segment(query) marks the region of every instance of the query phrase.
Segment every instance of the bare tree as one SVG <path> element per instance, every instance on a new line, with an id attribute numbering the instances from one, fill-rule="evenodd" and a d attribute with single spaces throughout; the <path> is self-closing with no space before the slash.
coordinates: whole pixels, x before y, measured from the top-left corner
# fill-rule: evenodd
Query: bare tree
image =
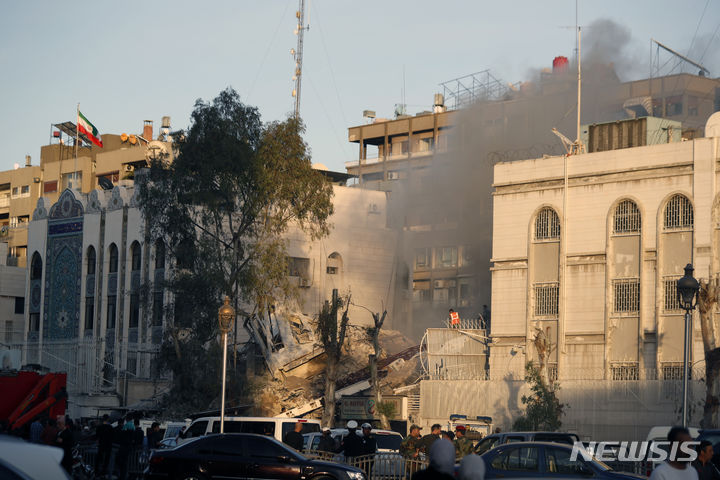
<path id="1" fill-rule="evenodd" d="M 380 354 L 379 335 L 387 314 L 387 310 L 384 310 L 382 314 L 376 313 L 371 313 L 374 321 L 374 326 L 368 329 L 369 336 L 373 347 L 374 353 L 369 356 L 369 363 L 371 378 L 371 383 L 375 398 L 376 411 L 380 417 L 381 425 L 385 430 L 390 428 L 389 420 L 382 407 L 382 396 L 379 384 L 377 361 Z"/>
<path id="2" fill-rule="evenodd" d="M 533 342 L 537 352 L 539 365 L 538 366 L 538 372 L 541 379 L 547 384 L 549 384 L 548 365 L 547 361 L 553 349 L 544 331 L 540 328 L 536 328 L 536 334 Z"/>
<path id="3" fill-rule="evenodd" d="M 700 279 L 700 290 L 698 294 L 698 303 L 705 361 L 706 395 L 703 418 L 703 427 L 708 428 L 718 425 L 720 401 L 720 381 L 718 377 L 720 373 L 720 345 L 718 341 L 718 326 L 713 318 L 713 310 L 718 301 L 719 288 L 717 278 L 712 278 L 708 280 Z"/>
<path id="4" fill-rule="evenodd" d="M 325 389 L 324 398 L 325 406 L 322 420 L 324 425 L 330 425 L 334 422 L 335 414 L 335 393 L 338 374 L 338 369 L 342 356 L 342 350 L 346 337 L 347 326 L 349 321 L 348 312 L 351 297 L 349 294 L 344 303 L 338 296 L 338 290 L 333 289 L 331 304 L 326 301 L 318 317 L 318 334 L 327 358 L 327 363 L 325 371 Z M 340 320 L 338 322 L 338 311 L 345 303 L 345 309 Z"/>

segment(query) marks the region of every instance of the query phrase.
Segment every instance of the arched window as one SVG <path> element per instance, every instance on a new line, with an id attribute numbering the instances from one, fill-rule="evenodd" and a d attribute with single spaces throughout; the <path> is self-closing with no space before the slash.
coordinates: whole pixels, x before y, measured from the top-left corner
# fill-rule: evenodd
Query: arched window
<path id="1" fill-rule="evenodd" d="M 326 270 L 326 274 L 338 274 L 342 273 L 342 257 L 338 252 L 334 252 L 328 256 Z"/>
<path id="2" fill-rule="evenodd" d="M 688 198 L 683 195 L 677 194 L 670 198 L 665 208 L 664 215 L 664 230 L 689 229 L 693 228 L 694 217 L 693 208 Z"/>
<path id="3" fill-rule="evenodd" d="M 176 248 L 175 254 L 177 267 L 182 269 L 183 268 L 188 269 L 192 268 L 193 263 L 194 247 L 193 243 L 188 237 L 179 242 Z"/>
<path id="4" fill-rule="evenodd" d="M 90 246 L 87 251 L 87 264 L 86 273 L 89 275 L 95 274 L 96 270 L 96 253 L 94 247 Z"/>
<path id="5" fill-rule="evenodd" d="M 142 256 L 140 244 L 136 240 L 131 246 L 131 271 L 139 271 L 141 268 L 141 260 Z"/>
<path id="6" fill-rule="evenodd" d="M 636 233 L 641 231 L 641 217 L 640 212 L 636 204 L 631 200 L 624 200 L 616 206 L 613 218 L 613 233 L 617 234 L 628 233 Z"/>
<path id="7" fill-rule="evenodd" d="M 551 207 L 544 207 L 538 214 L 535 221 L 534 230 L 534 234 L 535 240 L 548 240 L 559 239 L 560 235 L 560 222 L 557 214 Z"/>
<path id="8" fill-rule="evenodd" d="M 113 242 L 109 248 L 109 273 L 117 273 L 118 269 L 118 250 L 115 244 Z"/>
<path id="9" fill-rule="evenodd" d="M 42 264 L 42 260 L 39 253 L 35 252 L 33 255 L 31 263 L 31 280 L 40 280 L 42 277 L 42 270 L 43 266 Z"/>
<path id="10" fill-rule="evenodd" d="M 157 270 L 165 268 L 165 245 L 162 239 L 157 239 L 155 243 L 155 269 Z"/>

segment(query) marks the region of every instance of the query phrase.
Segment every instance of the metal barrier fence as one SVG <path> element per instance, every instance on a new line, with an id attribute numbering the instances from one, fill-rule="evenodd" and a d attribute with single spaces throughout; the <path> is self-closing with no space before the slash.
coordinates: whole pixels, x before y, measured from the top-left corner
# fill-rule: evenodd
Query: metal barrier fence
<path id="1" fill-rule="evenodd" d="M 345 458 L 344 456 L 333 453 L 313 451 L 305 451 L 303 452 L 306 457 L 346 464 L 358 468 L 364 472 L 368 480 L 410 480 L 412 474 L 427 467 L 429 461 L 406 458 L 399 454 L 388 452 L 379 452 L 373 455 L 367 455 Z"/>
<path id="2" fill-rule="evenodd" d="M 134 448 L 130 450 L 127 459 L 127 479 L 138 479 L 142 478 L 150 452 L 142 448 Z M 84 463 L 94 469 L 96 478 L 103 478 L 98 468 L 103 466 L 96 465 L 97 456 L 98 452 L 97 445 L 79 445 L 78 450 L 82 457 Z M 119 448 L 114 446 L 111 452 L 108 464 L 107 472 L 102 472 L 109 478 L 119 478 L 120 470 L 120 466 L 118 461 L 119 455 Z"/>

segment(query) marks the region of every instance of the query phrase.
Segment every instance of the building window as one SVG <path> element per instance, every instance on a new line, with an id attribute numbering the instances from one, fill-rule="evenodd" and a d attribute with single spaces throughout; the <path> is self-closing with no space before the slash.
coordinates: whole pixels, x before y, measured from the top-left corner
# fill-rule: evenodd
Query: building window
<path id="1" fill-rule="evenodd" d="M 13 340 L 13 322 L 11 321 L 5 321 L 5 342 L 10 344 Z"/>
<path id="2" fill-rule="evenodd" d="M 639 368 L 637 363 L 631 362 L 626 363 L 613 363 L 610 367 L 611 379 L 615 381 L 635 381 L 639 380 Z"/>
<path id="3" fill-rule="evenodd" d="M 422 269 L 429 268 L 431 264 L 431 254 L 430 248 L 415 248 L 415 269 Z"/>
<path id="4" fill-rule="evenodd" d="M 94 301 L 93 297 L 86 297 L 85 314 L 85 330 L 90 332 L 93 328 L 94 320 Z"/>
<path id="5" fill-rule="evenodd" d="M 687 229 L 693 229 L 693 208 L 688 198 L 682 195 L 674 195 L 668 202 L 665 208 L 664 217 L 664 230 Z"/>
<path id="6" fill-rule="evenodd" d="M 62 186 L 63 190 L 68 188 L 73 189 L 80 189 L 82 181 L 82 171 L 75 172 L 67 173 L 61 175 Z"/>
<path id="7" fill-rule="evenodd" d="M 641 228 L 641 219 L 640 212 L 636 204 L 630 200 L 625 200 L 616 206 L 613 222 L 613 231 L 615 234 L 634 233 L 640 232 Z"/>
<path id="8" fill-rule="evenodd" d="M 109 252 L 109 273 L 116 273 L 118 269 L 118 249 L 114 243 L 110 245 Z"/>
<path id="9" fill-rule="evenodd" d="M 559 239 L 560 233 L 560 223 L 558 215 L 552 208 L 546 207 L 539 212 L 535 222 L 535 227 L 534 231 L 536 240 L 555 240 Z"/>
<path id="10" fill-rule="evenodd" d="M 163 311 L 164 307 L 163 303 L 164 301 L 163 296 L 163 292 L 159 291 L 153 292 L 153 326 L 162 326 L 163 320 Z"/>
<path id="11" fill-rule="evenodd" d="M 666 277 L 663 279 L 664 293 L 664 310 L 667 311 L 681 310 L 680 302 L 678 298 L 677 291 L 677 280 L 681 277 Z"/>
<path id="12" fill-rule="evenodd" d="M 129 328 L 137 328 L 139 324 L 140 308 L 140 304 L 139 295 L 136 293 L 130 295 L 130 309 Z"/>
<path id="13" fill-rule="evenodd" d="M 676 95 L 678 96 L 666 97 L 666 115 L 669 116 L 682 115 L 683 109 L 682 95 Z"/>
<path id="14" fill-rule="evenodd" d="M 96 270 L 96 255 L 94 247 L 90 246 L 87 251 L 87 264 L 86 271 L 87 275 L 91 275 L 95 274 Z"/>
<path id="15" fill-rule="evenodd" d="M 614 298 L 613 311 L 616 313 L 634 313 L 639 311 L 640 298 L 639 291 L 640 284 L 639 279 L 618 279 L 613 281 L 613 286 Z"/>
<path id="16" fill-rule="evenodd" d="M 165 268 L 165 247 L 164 243 L 161 239 L 157 239 L 155 243 L 155 269 L 160 270 Z"/>
<path id="17" fill-rule="evenodd" d="M 30 190 L 29 185 L 23 185 L 25 186 L 21 186 L 21 197 L 29 197 L 30 194 Z"/>
<path id="18" fill-rule="evenodd" d="M 342 257 L 338 252 L 334 252 L 328 256 L 327 260 L 326 269 L 326 273 L 334 275 L 341 273 L 342 269 Z"/>
<path id="19" fill-rule="evenodd" d="M 25 297 L 15 297 L 15 301 L 14 312 L 16 314 L 24 314 Z"/>
<path id="20" fill-rule="evenodd" d="M 661 380 L 683 380 L 684 377 L 683 372 L 683 364 L 680 362 L 665 362 L 661 364 Z M 690 379 L 692 375 L 692 369 L 689 369 L 688 378 Z"/>
<path id="21" fill-rule="evenodd" d="M 57 188 L 58 184 L 57 180 L 53 180 L 55 181 L 49 181 L 44 183 L 43 188 L 43 193 L 50 193 L 57 192 Z"/>
<path id="22" fill-rule="evenodd" d="M 430 280 L 414 280 L 413 283 L 413 301 L 419 303 L 427 303 L 431 301 Z"/>
<path id="23" fill-rule="evenodd" d="M 288 275 L 305 279 L 309 278 L 310 266 L 310 258 L 288 257 Z"/>
<path id="24" fill-rule="evenodd" d="M 107 301 L 107 329 L 114 329 L 116 321 L 116 296 L 112 295 L 113 296 L 108 296 Z"/>
<path id="25" fill-rule="evenodd" d="M 34 252 L 31 263 L 31 269 L 30 276 L 31 280 L 40 280 L 42 277 L 42 260 L 38 252 Z"/>
<path id="26" fill-rule="evenodd" d="M 141 267 L 141 248 L 138 242 L 133 242 L 131 249 L 131 271 L 139 271 Z"/>
<path id="27" fill-rule="evenodd" d="M 452 268 L 457 267 L 458 257 L 458 251 L 457 247 L 440 247 L 436 249 L 436 268 Z"/>
<path id="28" fill-rule="evenodd" d="M 434 148 L 434 139 L 433 137 L 429 137 L 427 138 L 423 138 L 419 140 L 418 147 L 418 151 L 421 152 L 431 152 Z"/>
<path id="29" fill-rule="evenodd" d="M 19 196 L 19 187 L 13 187 L 12 190 L 12 198 L 18 198 Z"/>
<path id="30" fill-rule="evenodd" d="M 533 288 L 535 301 L 534 308 L 534 313 L 536 317 L 547 316 L 557 317 L 558 313 L 559 284 L 555 282 L 550 283 L 541 283 L 535 284 Z"/>

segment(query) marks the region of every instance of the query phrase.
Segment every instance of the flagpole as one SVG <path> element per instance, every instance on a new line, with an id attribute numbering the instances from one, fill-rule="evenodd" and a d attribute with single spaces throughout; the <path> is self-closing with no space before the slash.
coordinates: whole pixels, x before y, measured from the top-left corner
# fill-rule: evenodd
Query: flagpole
<path id="1" fill-rule="evenodd" d="M 80 117 L 79 108 L 79 103 L 77 104 L 76 125 L 75 151 L 74 170 L 72 174 L 73 182 L 73 186 L 77 191 L 77 177 L 76 179 L 77 173 L 78 147 L 79 135 L 79 115 Z"/>

